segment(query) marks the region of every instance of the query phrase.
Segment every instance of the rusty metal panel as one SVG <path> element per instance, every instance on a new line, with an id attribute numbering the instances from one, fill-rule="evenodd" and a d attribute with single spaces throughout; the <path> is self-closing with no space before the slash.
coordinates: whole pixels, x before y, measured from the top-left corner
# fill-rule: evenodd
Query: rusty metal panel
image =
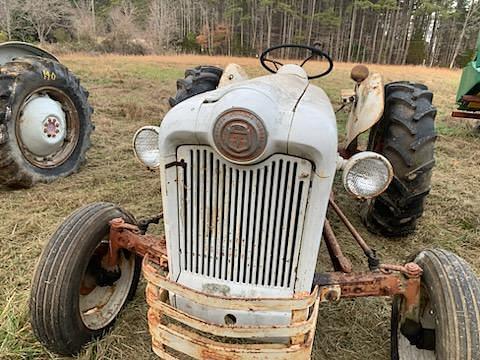
<path id="1" fill-rule="evenodd" d="M 160 324 L 150 329 L 152 336 L 156 341 L 151 343 L 155 353 L 161 357 L 164 357 L 166 352 L 164 346 L 185 354 L 195 359 L 222 360 L 293 360 L 298 359 L 304 360 L 310 358 L 311 350 L 311 342 L 291 346 L 280 344 L 230 344 L 211 340 L 176 325 L 162 325 Z M 172 360 L 176 357 L 170 357 Z"/>
<path id="2" fill-rule="evenodd" d="M 180 284 L 170 280 L 159 274 L 159 266 L 150 262 L 147 257 L 144 261 L 143 266 L 143 272 L 147 281 L 160 288 L 190 300 L 195 303 L 214 308 L 232 309 L 248 311 L 287 311 L 305 309 L 310 307 L 315 303 L 315 299 L 318 294 L 317 288 L 310 294 L 303 294 L 294 299 L 288 298 L 242 298 L 208 295 L 199 291 L 188 288 Z"/>
<path id="3" fill-rule="evenodd" d="M 270 360 L 303 359 L 309 359 L 312 348 L 320 301 L 317 288 L 310 294 L 305 293 L 297 294 L 293 299 L 224 298 L 201 293 L 181 286 L 167 279 L 161 274 L 158 265 L 150 262 L 147 257 L 143 264 L 143 271 L 148 283 L 146 291 L 147 302 L 149 306 L 148 315 L 149 328 L 152 338 L 152 346 L 155 353 L 163 359 L 171 360 L 176 359 L 177 353 L 180 359 L 186 355 L 196 359 L 265 359 Z M 255 326 L 217 325 L 193 316 L 171 306 L 167 302 L 169 298 L 169 292 L 183 296 L 195 302 L 207 303 L 213 307 L 219 306 L 231 309 L 240 308 L 248 309 L 253 315 L 257 310 L 264 311 L 269 311 L 281 309 L 291 313 L 291 323 L 286 325 L 272 326 Z"/>
<path id="4" fill-rule="evenodd" d="M 151 285 L 147 285 L 146 292 L 146 296 L 147 302 L 150 307 L 149 319 L 160 322 L 160 317 L 164 315 L 197 330 L 216 336 L 235 338 L 278 338 L 305 335 L 315 327 L 314 318 L 315 310 L 309 316 L 302 321 L 298 321 L 289 325 L 269 326 L 241 326 L 219 325 L 206 322 L 171 306 L 161 299 L 168 296 L 165 290 L 159 289 Z"/>

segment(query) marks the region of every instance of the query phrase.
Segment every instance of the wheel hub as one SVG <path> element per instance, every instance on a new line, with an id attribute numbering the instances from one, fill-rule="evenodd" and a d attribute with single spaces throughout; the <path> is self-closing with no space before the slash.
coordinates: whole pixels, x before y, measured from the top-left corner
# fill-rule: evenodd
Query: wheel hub
<path id="1" fill-rule="evenodd" d="M 108 325 L 116 316 L 127 299 L 132 281 L 135 271 L 135 256 L 129 256 L 128 259 L 122 251 L 119 257 L 118 269 L 111 271 L 101 268 L 100 262 L 102 258 L 97 256 L 92 259 L 86 274 L 84 276 L 80 290 L 80 297 L 79 302 L 81 318 L 86 327 L 92 330 L 98 330 Z"/>
<path id="2" fill-rule="evenodd" d="M 44 123 L 44 128 L 43 130 L 45 134 L 46 134 L 48 138 L 52 137 L 55 138 L 60 132 L 60 123 L 58 119 L 55 117 L 52 116 L 48 117 Z"/>
<path id="3" fill-rule="evenodd" d="M 47 158 L 51 157 L 61 150 L 67 133 L 66 116 L 60 103 L 52 99 L 47 95 L 39 95 L 31 98 L 25 103 L 20 119 L 19 136 L 22 142 L 23 147 L 35 157 Z"/>

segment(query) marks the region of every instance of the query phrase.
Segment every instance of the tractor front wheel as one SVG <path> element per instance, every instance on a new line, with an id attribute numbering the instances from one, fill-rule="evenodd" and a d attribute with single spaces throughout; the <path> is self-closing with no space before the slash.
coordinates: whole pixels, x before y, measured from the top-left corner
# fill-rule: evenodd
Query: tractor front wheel
<path id="1" fill-rule="evenodd" d="M 64 355 L 72 355 L 78 353 L 84 344 L 103 335 L 113 324 L 121 309 L 134 296 L 139 279 L 141 267 L 141 259 L 133 253 L 122 251 L 119 257 L 119 264 L 114 268 L 107 269 L 102 264 L 102 260 L 109 250 L 109 221 L 120 217 L 129 223 L 135 224 L 133 216 L 113 204 L 105 203 L 94 203 L 78 210 L 65 220 L 60 226 L 45 247 L 40 257 L 33 280 L 30 304 L 31 323 L 35 335 L 49 350 Z"/>
<path id="2" fill-rule="evenodd" d="M 400 296 L 394 299 L 392 307 L 391 332 L 391 359 L 396 360 L 457 360 L 480 359 L 480 283 L 471 269 L 464 260 L 454 254 L 447 251 L 437 249 L 423 251 L 416 257 L 415 262 L 421 266 L 423 270 L 421 282 L 419 314 L 417 319 L 405 319 L 403 315 L 403 300 Z"/>

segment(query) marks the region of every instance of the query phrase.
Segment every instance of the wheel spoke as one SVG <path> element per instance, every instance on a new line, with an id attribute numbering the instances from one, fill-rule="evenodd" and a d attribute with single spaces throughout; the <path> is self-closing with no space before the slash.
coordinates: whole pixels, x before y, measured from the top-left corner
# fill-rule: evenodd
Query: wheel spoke
<path id="1" fill-rule="evenodd" d="M 314 56 L 313 52 L 309 57 L 305 58 L 301 64 L 300 63 L 300 67 L 302 67 L 310 60 L 314 57 Z"/>
<path id="2" fill-rule="evenodd" d="M 281 68 L 284 64 L 276 60 L 272 60 L 272 59 L 265 58 L 264 60 L 265 62 L 269 62 L 273 64 L 274 65 L 276 70 L 278 71 L 279 69 L 279 65 Z"/>

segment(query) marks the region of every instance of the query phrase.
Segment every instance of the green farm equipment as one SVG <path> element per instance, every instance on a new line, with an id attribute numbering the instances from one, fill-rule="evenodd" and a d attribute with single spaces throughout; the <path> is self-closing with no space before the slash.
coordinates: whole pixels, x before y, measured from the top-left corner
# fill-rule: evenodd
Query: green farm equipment
<path id="1" fill-rule="evenodd" d="M 452 116 L 460 118 L 480 119 L 480 32 L 476 46 L 476 57 L 466 65 L 463 71 L 456 98 L 457 110 L 452 112 Z"/>

